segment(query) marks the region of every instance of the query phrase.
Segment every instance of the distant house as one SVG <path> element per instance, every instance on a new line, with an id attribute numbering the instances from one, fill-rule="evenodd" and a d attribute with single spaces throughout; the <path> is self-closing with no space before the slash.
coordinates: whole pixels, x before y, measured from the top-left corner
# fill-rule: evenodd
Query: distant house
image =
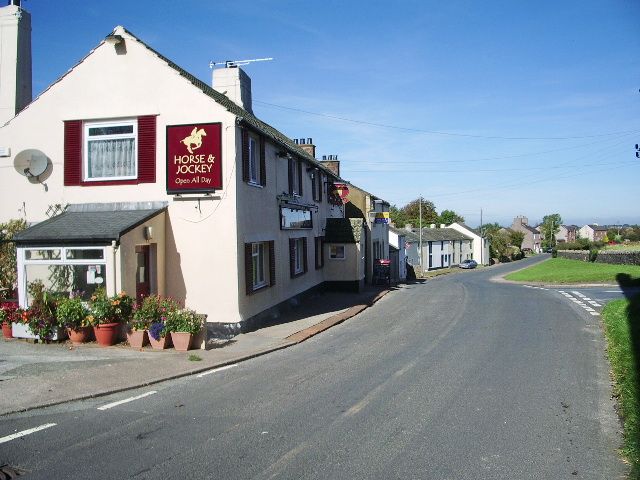
<path id="1" fill-rule="evenodd" d="M 398 275 L 398 279 L 403 282 L 407 277 L 407 265 L 408 261 L 407 252 L 407 243 L 412 244 L 406 240 L 407 234 L 413 235 L 412 233 L 406 230 L 400 229 L 390 226 L 389 229 L 389 239 L 390 257 L 397 255 Z M 416 257 L 417 259 L 417 252 Z"/>
<path id="2" fill-rule="evenodd" d="M 539 254 L 542 251 L 541 246 L 541 232 L 536 228 L 528 225 L 528 218 L 523 216 L 517 216 L 512 223 L 511 230 L 518 231 L 524 233 L 524 239 L 522 243 L 521 249 L 532 251 Z"/>
<path id="3" fill-rule="evenodd" d="M 600 226 L 596 224 L 587 224 L 579 229 L 579 238 L 586 238 L 592 241 L 602 241 L 607 234 L 608 228 L 603 226 Z"/>
<path id="4" fill-rule="evenodd" d="M 431 228 L 422 228 L 422 246 L 423 270 L 425 271 L 449 267 L 457 265 L 464 259 L 473 259 L 472 238 L 452 228 L 446 228 L 443 224 L 440 229 L 432 225 Z"/>
<path id="5" fill-rule="evenodd" d="M 577 233 L 579 229 L 579 227 L 575 225 L 560 225 L 559 231 L 555 235 L 556 241 L 559 243 L 568 243 L 575 242 L 577 237 Z"/>
<path id="6" fill-rule="evenodd" d="M 472 259 L 476 260 L 480 264 L 485 265 L 489 265 L 490 261 L 490 251 L 488 238 L 482 236 L 475 230 L 460 222 L 455 222 L 447 227 L 456 230 L 472 239 Z"/>

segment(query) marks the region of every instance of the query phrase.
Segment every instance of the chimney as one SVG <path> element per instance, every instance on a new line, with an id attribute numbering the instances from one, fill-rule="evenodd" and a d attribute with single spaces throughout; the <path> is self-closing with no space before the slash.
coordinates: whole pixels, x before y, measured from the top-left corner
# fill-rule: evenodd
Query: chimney
<path id="1" fill-rule="evenodd" d="M 31 47 L 31 18 L 29 13 L 20 7 L 20 0 L 9 0 L 8 5 L 0 8 L 0 125 L 11 119 L 27 105 L 32 101 L 32 70 Z"/>
<path id="2" fill-rule="evenodd" d="M 304 151 L 310 155 L 315 159 L 315 155 L 316 147 L 313 143 L 313 142 L 312 138 L 303 138 L 298 140 L 298 139 L 294 140 Z"/>
<path id="3" fill-rule="evenodd" d="M 212 85 L 215 90 L 225 95 L 235 103 L 247 111 L 252 113 L 251 79 L 241 68 L 232 64 L 228 64 L 225 68 L 214 68 L 212 76 Z"/>
<path id="4" fill-rule="evenodd" d="M 322 160 L 320 163 L 332 172 L 338 177 L 340 177 L 340 163 L 337 155 L 323 155 Z"/>

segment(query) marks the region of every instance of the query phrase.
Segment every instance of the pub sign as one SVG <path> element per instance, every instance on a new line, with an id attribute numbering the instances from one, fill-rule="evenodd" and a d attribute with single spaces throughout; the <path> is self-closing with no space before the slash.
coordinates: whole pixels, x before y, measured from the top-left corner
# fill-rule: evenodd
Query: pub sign
<path id="1" fill-rule="evenodd" d="M 222 128 L 221 123 L 171 125 L 166 127 L 167 155 L 167 193 L 171 194 L 192 193 L 209 193 L 222 188 L 222 143 L 221 134 Z"/>

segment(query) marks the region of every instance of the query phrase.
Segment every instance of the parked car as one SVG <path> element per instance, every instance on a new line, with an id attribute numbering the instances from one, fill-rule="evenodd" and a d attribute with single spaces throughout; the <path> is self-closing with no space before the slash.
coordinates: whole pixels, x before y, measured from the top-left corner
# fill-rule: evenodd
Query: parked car
<path id="1" fill-rule="evenodd" d="M 467 269 L 471 269 L 476 268 L 478 264 L 475 260 L 469 259 L 467 259 L 462 261 L 459 265 L 460 268 Z"/>

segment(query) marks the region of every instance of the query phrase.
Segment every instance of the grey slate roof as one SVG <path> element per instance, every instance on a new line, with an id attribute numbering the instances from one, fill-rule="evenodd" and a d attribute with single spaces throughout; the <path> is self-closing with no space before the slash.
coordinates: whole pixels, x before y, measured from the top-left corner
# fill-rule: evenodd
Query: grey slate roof
<path id="1" fill-rule="evenodd" d="M 122 235 L 166 209 L 163 205 L 161 208 L 104 210 L 102 211 L 73 209 L 34 225 L 15 235 L 14 240 L 18 246 L 78 244 L 107 244 L 114 240 L 118 241 Z"/>
<path id="2" fill-rule="evenodd" d="M 456 230 L 449 228 L 422 228 L 422 241 L 437 241 L 460 240 L 472 240 L 472 238 Z M 419 230 L 417 234 L 419 236 Z"/>
<path id="3" fill-rule="evenodd" d="M 419 235 L 410 230 L 408 230 L 405 228 L 401 228 L 391 227 L 390 225 L 389 230 L 397 234 L 397 235 L 401 235 L 405 236 L 405 240 L 411 242 L 418 242 L 419 240 Z"/>
<path id="4" fill-rule="evenodd" d="M 359 243 L 362 237 L 363 225 L 363 220 L 355 218 L 327 218 L 324 241 L 328 243 Z"/>

